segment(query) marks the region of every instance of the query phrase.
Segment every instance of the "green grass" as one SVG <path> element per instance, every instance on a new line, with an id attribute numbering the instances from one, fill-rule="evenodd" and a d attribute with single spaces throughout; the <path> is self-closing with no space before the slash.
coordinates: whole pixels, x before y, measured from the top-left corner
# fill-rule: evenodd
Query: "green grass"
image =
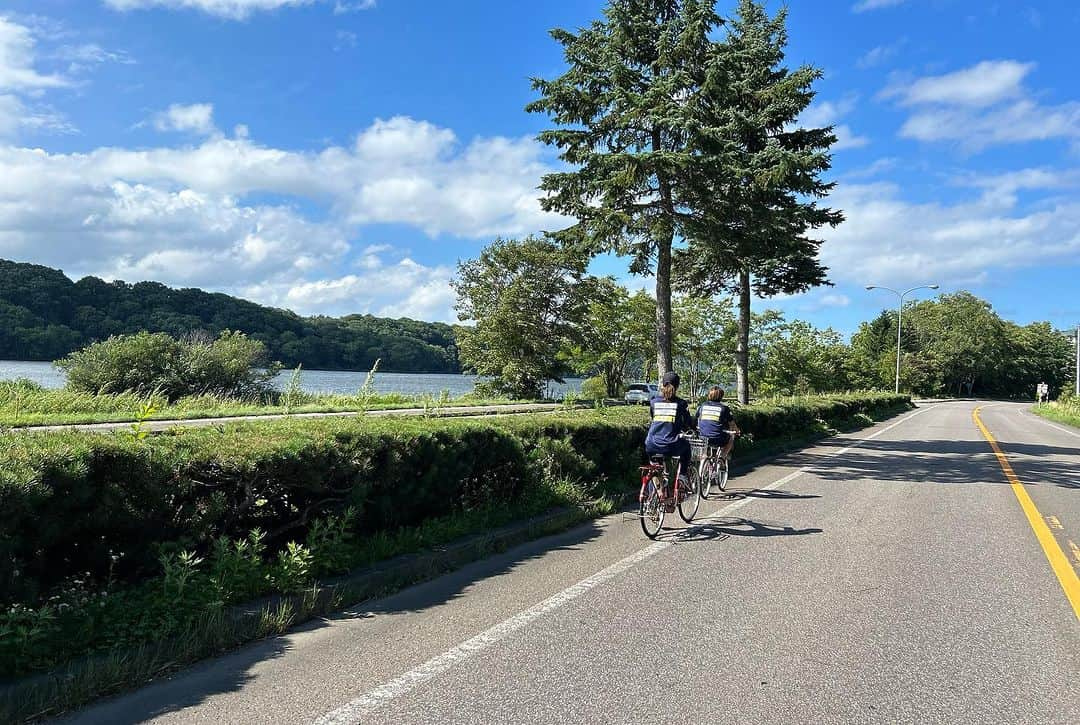
<path id="1" fill-rule="evenodd" d="M 477 397 L 472 394 L 454 398 L 445 393 L 438 395 L 425 394 L 409 395 L 399 393 L 342 395 L 301 393 L 293 396 L 291 405 L 284 404 L 285 394 L 277 395 L 275 400 L 247 400 L 209 395 L 186 397 L 171 403 L 158 396 L 143 396 L 132 394 L 90 394 L 61 389 L 47 389 L 26 380 L 0 382 L 0 427 L 16 427 L 123 422 L 133 422 L 140 418 L 140 411 L 149 404 L 154 410 L 144 420 L 173 420 L 283 414 L 356 412 L 410 408 L 422 408 L 435 413 L 448 406 L 479 406 L 529 402 Z"/>
<path id="2" fill-rule="evenodd" d="M 1043 417 L 1062 423 L 1080 428 L 1080 399 L 1074 397 L 1068 399 L 1034 406 L 1033 412 Z"/>

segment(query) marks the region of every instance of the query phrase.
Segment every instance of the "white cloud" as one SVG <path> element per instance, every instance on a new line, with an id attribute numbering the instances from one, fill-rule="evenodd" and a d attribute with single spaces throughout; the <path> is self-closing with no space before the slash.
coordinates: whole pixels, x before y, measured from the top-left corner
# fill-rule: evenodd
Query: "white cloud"
<path id="1" fill-rule="evenodd" d="M 867 166 L 861 167 L 845 172 L 841 177 L 845 179 L 867 178 L 874 177 L 896 168 L 898 161 L 895 157 L 885 157 L 876 160 Z"/>
<path id="2" fill-rule="evenodd" d="M 857 105 L 857 97 L 850 96 L 838 101 L 824 101 L 816 102 L 807 107 L 801 115 L 798 124 L 801 126 L 814 128 L 828 126 L 832 126 L 837 141 L 832 148 L 836 151 L 866 146 L 869 142 L 869 138 L 857 135 L 848 124 L 839 124 L 838 121 L 852 112 Z"/>
<path id="3" fill-rule="evenodd" d="M 70 74 L 78 74 L 105 63 L 115 63 L 129 65 L 136 63 L 126 52 L 108 50 L 95 43 L 62 45 L 50 54 L 49 57 L 69 63 L 67 71 Z"/>
<path id="4" fill-rule="evenodd" d="M 928 142 L 953 141 L 971 153 L 996 145 L 1058 139 L 1080 140 L 1080 102 L 1068 102 L 1056 105 L 1044 105 L 1033 98 L 1023 82 L 1035 65 L 1006 59 L 1001 61 L 985 61 L 953 73 L 923 78 L 904 84 L 893 84 L 882 92 L 882 97 L 895 98 L 902 105 L 915 108 L 900 130 L 900 136 Z"/>
<path id="5" fill-rule="evenodd" d="M 0 15 L 0 139 L 13 138 L 28 130 L 67 133 L 76 131 L 62 116 L 37 99 L 47 91 L 72 85 L 68 78 L 56 74 L 44 73 L 36 69 L 36 38 L 30 28 Z"/>
<path id="6" fill-rule="evenodd" d="M 59 154 L 33 148 L 0 147 L 0 256 L 58 266 L 73 274 L 96 274 L 107 278 L 150 279 L 243 294 L 271 304 L 294 306 L 306 312 L 390 311 L 449 319 L 448 269 L 429 268 L 412 261 L 386 262 L 390 249 L 383 243 L 354 248 L 351 242 L 363 225 L 393 223 L 426 230 L 433 238 L 448 234 L 471 238 L 522 234 L 564 226 L 564 220 L 539 209 L 536 187 L 541 175 L 551 169 L 543 160 L 543 148 L 532 139 L 480 138 L 462 144 L 450 130 L 405 117 L 373 122 L 350 147 L 333 146 L 311 153 L 264 147 L 241 133 L 231 139 L 216 132 L 192 147 L 142 149 L 100 148 L 88 153 Z M 344 267 L 358 270 L 351 278 L 341 272 Z"/>
<path id="7" fill-rule="evenodd" d="M 908 0 L 862 0 L 853 6 L 852 10 L 858 13 L 895 6 L 905 3 Z"/>
<path id="8" fill-rule="evenodd" d="M 61 76 L 53 74 L 43 74 L 35 69 L 35 40 L 29 28 L 0 16 L 0 91 L 30 91 L 67 86 L 69 82 Z"/>
<path id="9" fill-rule="evenodd" d="M 342 314 L 357 313 L 368 313 L 392 317 L 410 317 L 417 319 L 452 322 L 457 319 L 452 310 L 455 296 L 450 284 L 453 271 L 447 266 L 427 267 L 407 258 L 389 265 L 376 256 L 372 265 L 362 273 L 280 285 L 264 285 L 248 291 L 254 297 L 301 312 Z"/>
<path id="10" fill-rule="evenodd" d="M 154 127 L 161 131 L 172 131 L 191 132 L 208 136 L 216 131 L 213 121 L 213 105 L 207 103 L 186 105 L 180 104 L 171 104 L 168 109 L 155 115 L 153 121 Z"/>
<path id="11" fill-rule="evenodd" d="M 997 61 L 983 61 L 969 68 L 942 75 L 921 78 L 907 85 L 886 89 L 883 97 L 897 97 L 903 105 L 938 104 L 960 106 L 983 107 L 1005 100 L 1020 97 L 1023 93 L 1023 81 L 1036 65 L 1032 63 L 1022 63 L 1010 60 Z"/>
<path id="12" fill-rule="evenodd" d="M 955 141 L 968 151 L 978 151 L 993 145 L 1062 139 L 1080 139 L 1080 103 L 1071 102 L 1054 106 L 1043 106 L 1031 100 L 1022 100 L 980 113 L 973 113 L 964 109 L 948 108 L 922 110 L 912 115 L 903 125 L 900 132 L 902 136 L 922 141 Z"/>
<path id="13" fill-rule="evenodd" d="M 329 3 L 329 0 L 104 0 L 106 5 L 116 10 L 125 11 L 147 9 L 156 7 L 173 10 L 194 10 L 225 19 L 243 20 L 258 12 L 272 11 L 284 8 L 305 6 L 320 3 Z M 340 13 L 373 8 L 376 4 L 375 0 L 357 0 L 353 2 L 334 0 L 334 13 Z"/>
<path id="14" fill-rule="evenodd" d="M 357 47 L 358 37 L 356 33 L 345 30 L 338 30 L 335 35 L 335 41 L 333 45 L 333 51 L 338 52 Z"/>
<path id="15" fill-rule="evenodd" d="M 834 292 L 823 292 L 819 290 L 802 295 L 794 296 L 779 296 L 768 299 L 768 304 L 773 305 L 795 299 L 801 300 L 797 308 L 803 311 L 814 313 L 829 309 L 834 309 L 850 306 L 851 300 L 847 295 Z"/>
<path id="16" fill-rule="evenodd" d="M 869 144 L 869 138 L 865 136 L 860 136 L 855 134 L 847 124 L 841 124 L 834 127 L 834 131 L 837 141 L 831 148 L 835 151 L 839 151 L 854 148 L 860 148 Z"/>
<path id="17" fill-rule="evenodd" d="M 822 257 L 835 280 L 854 284 L 932 282 L 950 285 L 972 284 L 984 280 L 991 271 L 1074 262 L 1080 255 L 1080 203 L 1071 198 L 1046 198 L 1022 206 L 1014 192 L 1019 188 L 1038 189 L 1076 185 L 1077 173 L 1030 170 L 993 177 L 963 179 L 963 183 L 981 191 L 976 197 L 955 203 L 916 203 L 905 200 L 896 184 L 880 183 L 840 185 L 830 198 L 830 204 L 845 211 L 846 220 L 838 229 L 825 231 L 826 244 L 822 248 Z"/>
<path id="18" fill-rule="evenodd" d="M 366 10 L 375 8 L 377 4 L 377 0 L 354 0 L 350 1 L 344 0 L 335 0 L 334 11 L 335 14 L 343 14 Z"/>
<path id="19" fill-rule="evenodd" d="M 894 43 L 885 45 L 877 46 L 868 51 L 856 61 L 856 66 L 862 69 L 867 69 L 879 66 L 891 58 L 895 56 L 907 41 L 907 38 L 903 38 Z"/>

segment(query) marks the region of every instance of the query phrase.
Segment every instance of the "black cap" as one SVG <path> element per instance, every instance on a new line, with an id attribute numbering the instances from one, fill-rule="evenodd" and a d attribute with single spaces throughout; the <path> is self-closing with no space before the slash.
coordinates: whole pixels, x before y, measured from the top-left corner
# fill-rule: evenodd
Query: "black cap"
<path id="1" fill-rule="evenodd" d="M 680 378 L 678 374 L 672 371 L 669 371 L 663 375 L 661 382 L 662 385 L 666 385 L 670 384 L 676 387 L 678 387 L 680 383 Z"/>

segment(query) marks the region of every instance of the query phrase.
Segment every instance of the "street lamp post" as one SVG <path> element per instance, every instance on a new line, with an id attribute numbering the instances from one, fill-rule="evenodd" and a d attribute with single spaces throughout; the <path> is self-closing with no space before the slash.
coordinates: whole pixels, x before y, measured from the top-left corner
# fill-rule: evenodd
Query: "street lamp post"
<path id="1" fill-rule="evenodd" d="M 898 291 L 888 287 L 877 285 L 867 285 L 865 289 L 869 290 L 880 289 L 889 291 L 897 295 L 899 299 L 897 335 L 897 354 L 896 365 L 895 392 L 899 394 L 900 378 L 901 356 L 901 345 L 902 315 L 904 299 L 910 293 L 922 289 L 926 289 L 935 290 L 939 289 L 939 285 L 933 284 L 911 288 L 902 293 Z"/>
<path id="2" fill-rule="evenodd" d="M 1076 331 L 1076 352 L 1075 375 L 1075 393 L 1078 399 L 1080 396 L 1080 325 L 1078 325 Z"/>

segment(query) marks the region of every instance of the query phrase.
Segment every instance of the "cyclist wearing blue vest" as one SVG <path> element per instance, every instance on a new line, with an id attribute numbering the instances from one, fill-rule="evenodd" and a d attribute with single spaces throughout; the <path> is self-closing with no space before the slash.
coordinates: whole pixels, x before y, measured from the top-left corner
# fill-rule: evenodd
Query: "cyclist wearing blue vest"
<path id="1" fill-rule="evenodd" d="M 661 394 L 652 398 L 650 402 L 651 422 L 645 443 L 646 453 L 650 455 L 661 455 L 679 458 L 681 463 L 680 478 L 686 479 L 691 463 L 691 448 L 688 440 L 678 435 L 694 427 L 687 402 L 675 395 L 681 379 L 675 372 L 666 372 L 661 382 Z"/>
<path id="2" fill-rule="evenodd" d="M 696 412 L 697 428 L 700 435 L 708 440 L 710 446 L 722 447 L 722 453 L 725 458 L 729 455 L 734 444 L 734 436 L 728 430 L 739 432 L 739 428 L 735 422 L 730 408 L 722 402 L 725 392 L 717 386 L 713 386 L 709 391 L 706 401 L 700 404 Z"/>

